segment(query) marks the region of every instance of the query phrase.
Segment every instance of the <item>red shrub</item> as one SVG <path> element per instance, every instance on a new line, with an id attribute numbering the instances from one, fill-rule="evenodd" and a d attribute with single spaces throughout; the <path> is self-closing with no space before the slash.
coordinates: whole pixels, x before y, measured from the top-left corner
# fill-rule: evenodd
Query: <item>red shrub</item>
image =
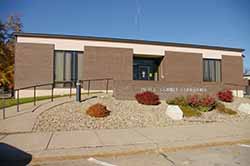
<path id="1" fill-rule="evenodd" d="M 200 100 L 198 95 L 191 95 L 187 97 L 187 101 L 189 105 L 194 106 L 199 106 L 200 104 Z"/>
<path id="2" fill-rule="evenodd" d="M 208 95 L 204 96 L 200 99 L 200 105 L 206 107 L 216 106 L 215 105 L 216 101 L 215 98 Z"/>
<path id="3" fill-rule="evenodd" d="M 189 105 L 195 107 L 202 106 L 207 107 L 214 106 L 216 101 L 214 100 L 216 99 L 208 95 L 202 96 L 200 96 L 196 94 L 195 95 L 191 95 L 187 97 L 187 101 Z"/>
<path id="4" fill-rule="evenodd" d="M 138 92 L 135 96 L 135 97 L 138 102 L 139 103 L 147 105 L 156 105 L 160 104 L 159 98 L 160 97 L 152 92 L 148 91 L 145 92 L 139 93 Z"/>
<path id="5" fill-rule="evenodd" d="M 107 106 L 105 106 L 101 104 L 97 103 L 98 104 L 95 104 L 91 106 L 90 106 L 86 112 L 89 116 L 94 117 L 105 117 L 109 115 L 110 113 L 109 109 L 108 111 L 106 107 Z"/>
<path id="6" fill-rule="evenodd" d="M 233 95 L 231 90 L 226 90 L 218 92 L 217 97 L 218 95 L 219 100 L 226 102 L 232 102 L 233 100 Z"/>

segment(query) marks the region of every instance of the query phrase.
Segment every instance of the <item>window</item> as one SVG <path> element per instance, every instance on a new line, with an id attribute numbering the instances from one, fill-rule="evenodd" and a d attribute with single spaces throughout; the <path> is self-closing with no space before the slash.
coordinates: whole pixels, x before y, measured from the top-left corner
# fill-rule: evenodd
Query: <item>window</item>
<path id="1" fill-rule="evenodd" d="M 144 58 L 134 57 L 133 62 L 133 80 L 158 80 L 158 68 L 160 61 L 160 59 L 156 58 Z"/>
<path id="2" fill-rule="evenodd" d="M 82 79 L 82 74 L 83 52 L 71 51 L 55 51 L 55 55 L 54 60 L 55 60 L 54 73 L 54 77 L 55 81 L 75 81 L 79 79 Z"/>
<path id="3" fill-rule="evenodd" d="M 221 62 L 220 60 L 210 59 L 203 59 L 203 81 L 216 82 L 220 82 L 221 80 Z"/>

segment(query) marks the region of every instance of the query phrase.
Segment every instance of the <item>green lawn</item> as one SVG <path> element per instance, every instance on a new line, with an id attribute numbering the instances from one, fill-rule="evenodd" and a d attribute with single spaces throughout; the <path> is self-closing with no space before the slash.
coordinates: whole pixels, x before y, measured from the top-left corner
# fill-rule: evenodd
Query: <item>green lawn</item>
<path id="1" fill-rule="evenodd" d="M 16 105 L 17 101 L 17 99 L 6 99 L 5 102 L 5 107 L 10 107 Z M 20 98 L 19 100 L 19 104 L 23 104 L 33 102 L 34 100 L 34 98 L 32 97 L 27 97 L 25 98 Z M 44 100 L 49 99 L 52 97 L 50 96 L 38 96 L 37 98 L 36 96 L 36 101 Z M 55 95 L 54 98 L 64 97 L 66 96 L 70 96 L 68 95 Z M 3 108 L 3 101 L 1 98 L 0 105 L 0 109 Z"/>
<path id="2" fill-rule="evenodd" d="M 8 107 L 15 106 L 17 102 L 17 99 L 6 99 L 5 102 L 5 107 Z M 34 101 L 33 99 L 35 98 L 31 97 L 28 97 L 24 98 L 20 98 L 19 100 L 19 104 L 23 104 L 32 102 Z M 36 101 L 46 100 L 47 99 L 51 99 L 51 96 L 37 96 L 36 99 Z M 65 94 L 67 95 L 54 95 L 54 98 L 65 97 L 65 96 L 69 96 L 69 94 Z M 4 100 L 0 99 L 0 109 L 4 108 L 3 107 L 3 101 Z M 93 93 L 89 93 L 92 94 L 99 93 L 97 92 L 91 92 Z M 76 94 L 72 94 L 72 97 L 76 96 L 74 95 Z M 87 93 L 83 93 L 81 94 L 85 94 Z"/>

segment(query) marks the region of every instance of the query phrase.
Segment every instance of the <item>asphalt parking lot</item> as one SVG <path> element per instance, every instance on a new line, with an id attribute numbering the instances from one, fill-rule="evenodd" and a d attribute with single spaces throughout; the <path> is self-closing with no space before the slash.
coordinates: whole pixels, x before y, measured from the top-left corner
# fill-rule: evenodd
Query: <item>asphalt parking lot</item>
<path id="1" fill-rule="evenodd" d="M 153 153 L 147 153 L 132 155 L 112 157 L 100 157 L 84 159 L 76 160 L 70 160 L 47 162 L 36 164 L 33 165 L 46 166 L 61 166 L 65 165 L 78 166 L 146 166 L 144 165 L 153 166 L 213 166 L 250 166 L 250 144 L 238 144 L 240 145 L 225 146 L 204 148 L 189 150 L 173 152 L 167 152 L 161 151 Z"/>

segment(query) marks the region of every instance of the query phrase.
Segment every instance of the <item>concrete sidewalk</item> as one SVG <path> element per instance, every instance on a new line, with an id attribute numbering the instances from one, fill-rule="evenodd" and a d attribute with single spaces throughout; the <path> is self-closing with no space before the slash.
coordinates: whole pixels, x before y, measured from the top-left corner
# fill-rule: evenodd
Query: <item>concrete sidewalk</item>
<path id="1" fill-rule="evenodd" d="M 190 146 L 217 144 L 239 142 L 243 140 L 250 140 L 250 121 L 240 121 L 242 122 L 222 123 L 217 123 L 200 125 L 180 126 L 161 128 L 114 129 L 106 130 L 88 130 L 82 131 L 37 133 L 27 133 L 4 135 L 0 135 L 0 141 L 12 145 L 25 151 L 30 152 L 33 156 L 34 160 L 38 160 L 42 158 L 47 160 L 52 158 L 56 158 L 74 156 L 79 156 L 81 157 L 110 154 L 118 154 L 136 152 L 140 151 L 174 148 L 178 148 Z"/>
<path id="2" fill-rule="evenodd" d="M 68 102 L 74 101 L 74 95 L 72 98 L 66 97 L 59 98 L 55 98 L 53 102 L 50 101 L 50 99 L 48 100 L 37 101 L 37 102 L 36 106 L 33 105 L 33 101 L 32 103 L 22 104 L 20 106 L 20 110 L 18 113 L 15 106 L 7 108 L 6 109 L 6 120 L 1 117 L 0 122 L 0 133 L 20 133 L 31 132 L 38 115 L 47 110 L 55 106 Z"/>
<path id="3" fill-rule="evenodd" d="M 50 99 L 46 100 L 37 101 L 37 103 L 35 107 L 33 103 L 33 102 L 20 105 L 20 110 L 21 111 L 17 112 L 16 106 L 6 108 L 6 109 L 5 113 L 6 117 L 4 120 L 2 116 L 0 116 L 0 134 L 24 133 L 31 132 L 38 116 L 43 112 L 48 110 L 56 106 L 66 103 L 75 101 L 75 96 L 70 97 L 66 96 L 68 97 L 64 97 L 54 98 L 54 100 L 52 103 Z M 82 97 L 83 101 L 85 99 L 89 99 L 94 96 L 96 96 L 96 94 L 92 94 L 88 95 L 83 94 Z M 2 115 L 3 112 L 1 108 L 1 110 L 0 109 Z"/>

